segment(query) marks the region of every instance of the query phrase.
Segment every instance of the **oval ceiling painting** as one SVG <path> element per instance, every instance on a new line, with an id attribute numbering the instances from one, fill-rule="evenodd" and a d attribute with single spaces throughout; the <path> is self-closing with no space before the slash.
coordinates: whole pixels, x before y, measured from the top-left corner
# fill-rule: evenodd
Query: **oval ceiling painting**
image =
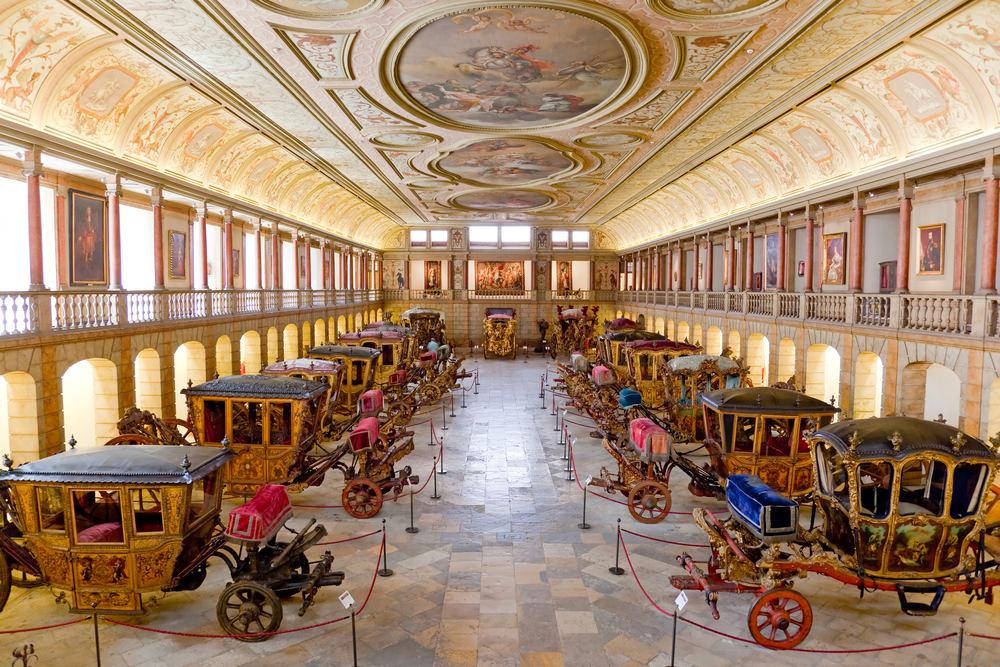
<path id="1" fill-rule="evenodd" d="M 509 138 L 481 141 L 465 146 L 447 155 L 436 163 L 437 170 L 448 176 L 477 185 L 497 186 L 524 185 L 549 178 L 565 172 L 574 166 L 574 162 L 562 152 L 538 141 L 520 138 Z"/>
<path id="2" fill-rule="evenodd" d="M 599 22 L 567 11 L 532 7 L 487 7 L 456 12 L 433 20 L 419 28 L 403 46 L 396 64 L 396 75 L 407 96 L 426 111 L 457 125 L 490 129 L 539 127 L 568 122 L 593 110 L 615 96 L 627 82 L 629 64 L 624 47 L 611 30 Z"/>
<path id="3" fill-rule="evenodd" d="M 384 4 L 386 0 L 253 0 L 258 4 L 270 9 L 289 16 L 310 19 L 337 18 L 354 17 L 375 10 Z"/>
<path id="4" fill-rule="evenodd" d="M 767 6 L 783 2 L 785 0 L 652 0 L 651 5 L 654 9 L 669 16 L 678 16 L 690 18 L 704 18 L 726 16 L 737 14 L 751 13 L 755 10 L 763 10 Z"/>
<path id="5" fill-rule="evenodd" d="M 553 201 L 552 197 L 544 193 L 530 190 L 495 190 L 491 191 L 477 191 L 460 194 L 452 199 L 451 203 L 460 208 L 477 211 L 517 211 L 537 208 L 548 205 Z"/>

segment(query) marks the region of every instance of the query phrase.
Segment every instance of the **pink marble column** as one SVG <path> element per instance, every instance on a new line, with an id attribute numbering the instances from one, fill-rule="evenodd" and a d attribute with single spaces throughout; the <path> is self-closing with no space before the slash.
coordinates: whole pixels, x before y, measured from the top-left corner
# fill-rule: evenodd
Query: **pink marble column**
<path id="1" fill-rule="evenodd" d="M 752 291 L 754 287 L 754 234 L 752 226 L 748 225 L 747 232 L 746 273 L 745 291 Z"/>
<path id="2" fill-rule="evenodd" d="M 45 290 L 44 275 L 41 204 L 40 199 L 40 178 L 42 174 L 41 151 L 33 146 L 32 150 L 26 151 L 23 166 L 22 174 L 27 178 L 27 198 L 29 257 L 29 290 L 34 291 Z"/>
<path id="3" fill-rule="evenodd" d="M 329 289 L 334 290 L 337 288 L 336 263 L 335 259 L 336 255 L 336 246 L 331 245 L 329 255 Z"/>
<path id="4" fill-rule="evenodd" d="M 864 201 L 857 193 L 852 203 L 853 215 L 850 228 L 849 248 L 848 287 L 849 292 L 862 292 L 864 229 Z M 897 278 L 899 273 L 897 266 Z"/>
<path id="5" fill-rule="evenodd" d="M 105 180 L 108 211 L 108 249 L 109 271 L 109 289 L 116 290 L 122 289 L 121 249 L 120 206 L 120 197 L 121 193 L 120 176 L 117 174 Z"/>
<path id="6" fill-rule="evenodd" d="M 787 241 L 787 228 L 783 221 L 779 219 L 778 236 L 778 250 L 777 281 L 776 290 L 781 291 L 786 291 L 787 269 L 786 251 Z"/>
<path id="7" fill-rule="evenodd" d="M 254 240 L 254 246 L 256 261 L 257 284 L 256 285 L 258 289 L 264 289 L 263 253 L 261 231 L 261 220 L 257 218 L 253 220 Z"/>
<path id="8" fill-rule="evenodd" d="M 996 294 L 997 245 L 1000 210 L 1000 164 L 994 164 L 992 156 L 988 160 L 984 176 L 985 186 L 984 218 L 982 239 L 983 243 L 983 252 L 981 265 L 980 294 Z"/>
<path id="9" fill-rule="evenodd" d="M 805 241 L 804 272 L 805 272 L 803 284 L 804 292 L 813 292 L 814 257 L 815 255 L 815 211 L 807 205 L 805 216 L 806 217 L 805 234 L 806 236 Z"/>
<path id="10" fill-rule="evenodd" d="M 232 233 L 232 210 L 224 210 L 223 221 L 223 255 L 222 259 L 223 273 L 223 289 L 233 290 L 234 280 L 233 240 Z"/>
<path id="11" fill-rule="evenodd" d="M 709 292 L 713 292 L 714 283 L 713 279 L 714 263 L 714 248 L 711 236 L 709 235 L 707 239 L 707 244 L 705 266 L 704 291 Z"/>
<path id="12" fill-rule="evenodd" d="M 955 248 L 954 252 L 953 289 L 954 293 L 962 293 L 963 287 L 963 275 L 965 244 L 966 218 L 966 198 L 963 191 L 962 196 L 956 198 L 955 203 L 955 224 L 956 222 L 954 244 Z"/>
<path id="13" fill-rule="evenodd" d="M 898 222 L 896 279 L 896 293 L 908 293 L 909 271 L 911 239 L 911 221 L 913 189 L 903 179 L 900 183 L 900 191 L 898 199 L 900 207 Z M 961 274 L 960 269 L 956 273 Z"/>
<path id="14" fill-rule="evenodd" d="M 153 228 L 152 233 L 153 241 L 154 290 L 165 290 L 164 257 L 162 215 L 163 196 L 161 187 L 157 186 L 151 189 L 150 200 L 153 222 Z"/>
<path id="15" fill-rule="evenodd" d="M 299 231 L 294 231 L 292 235 L 293 250 L 294 272 L 295 279 L 294 282 L 294 289 L 298 290 L 301 289 L 301 275 L 299 253 L 300 244 L 299 241 Z"/>
<path id="16" fill-rule="evenodd" d="M 200 264 L 202 268 L 199 289 L 208 289 L 208 265 L 207 232 L 207 203 L 203 203 L 197 208 L 197 231 L 200 243 L 199 256 Z"/>
<path id="17" fill-rule="evenodd" d="M 727 231 L 726 242 L 726 252 L 727 272 L 725 290 L 730 292 L 735 290 L 736 269 L 735 240 L 731 229 Z"/>
<path id="18" fill-rule="evenodd" d="M 271 282 L 270 287 L 275 290 L 282 289 L 282 280 L 280 268 L 280 248 L 281 244 L 279 235 L 279 231 L 277 223 L 272 223 L 271 234 Z"/>

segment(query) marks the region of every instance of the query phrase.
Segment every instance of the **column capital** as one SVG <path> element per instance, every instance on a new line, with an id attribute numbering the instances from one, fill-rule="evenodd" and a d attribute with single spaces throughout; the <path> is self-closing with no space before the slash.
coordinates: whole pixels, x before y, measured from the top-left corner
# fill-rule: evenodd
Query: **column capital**
<path id="1" fill-rule="evenodd" d="M 209 213 L 208 208 L 209 205 L 207 201 L 202 201 L 194 206 L 195 213 L 196 217 L 207 218 Z"/>
<path id="2" fill-rule="evenodd" d="M 231 225 L 233 222 L 233 209 L 224 209 L 223 214 L 223 224 Z"/>
<path id="3" fill-rule="evenodd" d="M 150 191 L 150 206 L 158 206 L 162 207 L 164 203 L 163 190 L 161 186 L 154 186 Z"/>
<path id="4" fill-rule="evenodd" d="M 901 178 L 899 182 L 899 190 L 897 200 L 908 199 L 912 199 L 914 194 L 914 189 L 916 185 L 915 181 L 911 180 L 912 179 Z"/>
<path id="5" fill-rule="evenodd" d="M 851 206 L 852 210 L 860 210 L 864 211 L 866 207 L 866 202 L 867 198 L 856 191 L 853 197 L 851 202 Z"/>
<path id="6" fill-rule="evenodd" d="M 104 177 L 101 181 L 105 184 L 106 190 L 106 194 L 110 196 L 121 196 L 122 192 L 121 183 L 121 178 L 120 174 L 116 173 L 113 175 Z"/>
<path id="7" fill-rule="evenodd" d="M 41 159 L 42 157 L 42 150 L 36 146 L 32 146 L 32 148 L 24 151 L 24 157 L 22 161 L 22 175 L 27 176 L 33 175 L 40 177 L 44 175 L 43 172 Z"/>
<path id="8" fill-rule="evenodd" d="M 264 227 L 264 223 L 260 217 L 252 217 L 250 220 L 250 225 L 254 232 L 261 232 Z"/>
<path id="9" fill-rule="evenodd" d="M 996 180 L 1000 180 L 1000 161 L 994 156 L 988 157 L 984 167 L 982 180 L 984 181 Z"/>
<path id="10" fill-rule="evenodd" d="M 276 237 L 279 236 L 279 226 L 277 222 L 270 222 L 269 225 L 271 230 L 272 236 Z M 262 224 L 269 224 L 265 221 L 262 221 Z"/>
<path id="11" fill-rule="evenodd" d="M 812 205 L 807 204 L 805 209 L 804 216 L 804 220 L 815 221 L 816 219 L 816 209 L 811 206 Z"/>

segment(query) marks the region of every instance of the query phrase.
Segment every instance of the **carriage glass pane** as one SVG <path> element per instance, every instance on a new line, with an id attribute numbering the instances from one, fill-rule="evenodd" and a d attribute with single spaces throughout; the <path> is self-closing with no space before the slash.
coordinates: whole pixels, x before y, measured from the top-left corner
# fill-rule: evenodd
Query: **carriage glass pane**
<path id="1" fill-rule="evenodd" d="M 366 369 L 366 362 L 356 360 L 351 363 L 352 371 L 350 381 L 351 385 L 355 387 L 363 385 L 365 381 Z"/>
<path id="2" fill-rule="evenodd" d="M 263 444 L 263 403 L 258 401 L 232 400 L 232 444 Z"/>
<path id="3" fill-rule="evenodd" d="M 727 452 L 731 452 L 735 425 L 735 415 L 721 413 L 717 413 L 720 421 L 720 433 L 723 438 L 724 447 Z"/>
<path id="4" fill-rule="evenodd" d="M 72 490 L 76 537 L 76 543 L 124 543 L 124 536 L 122 525 L 122 511 L 119 491 L 107 489 Z"/>
<path id="5" fill-rule="evenodd" d="M 381 350 L 382 352 L 380 360 L 383 367 L 392 367 L 395 365 L 394 346 L 391 344 L 383 344 Z"/>
<path id="6" fill-rule="evenodd" d="M 161 496 L 161 488 L 143 488 L 130 490 L 134 525 L 136 534 L 163 533 L 163 523 Z"/>
<path id="7" fill-rule="evenodd" d="M 225 401 L 211 400 L 204 400 L 204 441 L 209 442 L 220 443 L 226 434 L 226 406 Z"/>
<path id="8" fill-rule="evenodd" d="M 639 356 L 639 362 L 640 380 L 652 380 L 652 375 L 650 370 L 649 355 L 643 354 Z"/>
<path id="9" fill-rule="evenodd" d="M 215 504 L 216 484 L 216 472 L 214 472 L 192 483 L 191 488 L 191 500 L 189 508 L 192 517 L 202 514 L 213 509 Z"/>
<path id="10" fill-rule="evenodd" d="M 850 507 L 850 495 L 848 481 L 848 476 L 842 457 L 835 447 L 825 442 L 821 442 L 816 448 L 817 466 L 819 473 L 820 490 L 825 494 L 833 497 L 845 508 Z"/>
<path id="11" fill-rule="evenodd" d="M 306 403 L 305 408 L 300 415 L 300 425 L 299 438 L 300 442 L 306 438 L 310 437 L 314 432 L 317 422 L 316 418 L 320 416 L 320 402 L 323 397 L 322 395 L 311 399 Z"/>
<path id="12" fill-rule="evenodd" d="M 65 532 L 65 516 L 62 489 L 54 487 L 35 487 L 39 516 L 39 524 L 43 532 Z"/>
<path id="13" fill-rule="evenodd" d="M 950 514 L 952 519 L 962 519 L 972 516 L 977 512 L 984 488 L 988 472 L 986 464 L 970 463 L 961 463 L 955 467 L 953 475 L 953 488 L 950 506 Z"/>
<path id="14" fill-rule="evenodd" d="M 879 462 L 867 461 L 859 465 L 857 471 L 859 494 L 859 513 L 864 516 L 880 519 L 885 519 L 889 514 L 891 503 L 891 494 L 894 472 L 891 462 Z"/>
<path id="15" fill-rule="evenodd" d="M 754 437 L 756 417 L 750 416 L 737 416 L 735 425 L 732 429 L 733 434 L 732 449 L 731 451 L 735 453 L 752 453 L 754 448 Z M 730 430 L 727 423 L 727 434 Z"/>
<path id="16" fill-rule="evenodd" d="M 899 516 L 923 515 L 941 516 L 944 508 L 947 474 L 946 466 L 938 461 L 911 461 L 905 464 L 900 475 L 898 511 Z"/>
<path id="17" fill-rule="evenodd" d="M 763 426 L 760 450 L 760 455 L 768 457 L 790 457 L 791 451 L 794 419 L 769 417 L 763 419 Z"/>
<path id="18" fill-rule="evenodd" d="M 283 402 L 271 402 L 269 405 L 269 444 L 272 446 L 290 446 L 292 443 L 292 408 L 291 403 Z"/>

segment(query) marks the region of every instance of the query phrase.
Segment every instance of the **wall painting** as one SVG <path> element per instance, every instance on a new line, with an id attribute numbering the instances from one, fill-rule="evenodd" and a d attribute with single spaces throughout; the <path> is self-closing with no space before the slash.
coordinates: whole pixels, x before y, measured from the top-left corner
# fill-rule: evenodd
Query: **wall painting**
<path id="1" fill-rule="evenodd" d="M 918 275 L 943 275 L 943 262 L 944 224 L 918 227 Z"/>
<path id="2" fill-rule="evenodd" d="M 91 286 L 108 284 L 108 276 L 106 197 L 70 189 L 70 232 L 72 243 L 72 251 L 70 255 L 71 286 Z"/>
<path id="3" fill-rule="evenodd" d="M 828 234 L 823 236 L 823 262 L 822 285 L 845 285 L 845 256 L 847 233 Z"/>
<path id="4" fill-rule="evenodd" d="M 515 262 L 477 261 L 475 267 L 476 283 L 475 287 L 477 292 L 483 292 L 525 289 L 524 262 Z"/>

